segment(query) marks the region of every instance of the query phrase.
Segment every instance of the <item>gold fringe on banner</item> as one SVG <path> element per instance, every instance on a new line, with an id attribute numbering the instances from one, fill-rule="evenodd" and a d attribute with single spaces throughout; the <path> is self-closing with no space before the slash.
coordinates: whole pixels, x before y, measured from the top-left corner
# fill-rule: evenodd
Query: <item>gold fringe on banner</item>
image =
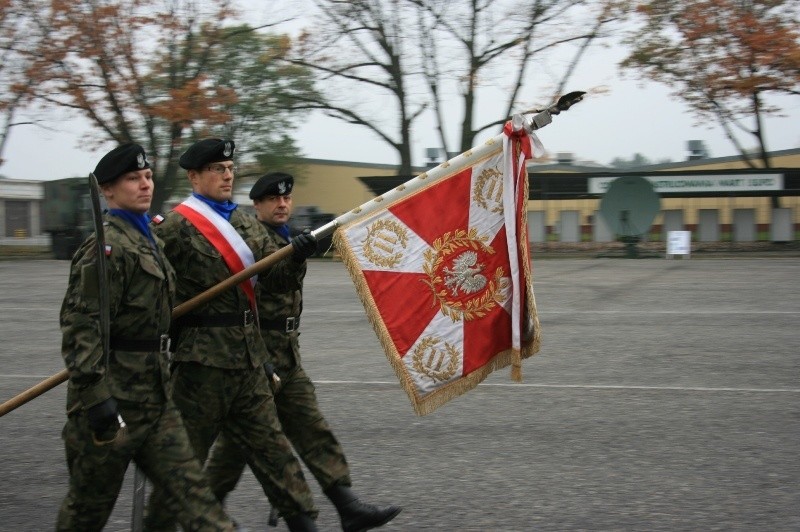
<path id="1" fill-rule="evenodd" d="M 541 340 L 540 325 L 533 292 L 533 280 L 527 230 L 527 210 L 528 186 L 527 171 L 522 180 L 524 189 L 517 216 L 521 221 L 519 231 L 519 258 L 524 281 L 525 305 L 522 318 L 521 348 L 505 350 L 497 354 L 483 366 L 425 395 L 420 395 L 384 323 L 361 270 L 359 259 L 352 250 L 344 234 L 353 224 L 362 223 L 361 219 L 352 221 L 338 228 L 332 236 L 333 243 L 350 275 L 367 316 L 402 387 L 408 396 L 416 414 L 422 416 L 432 412 L 442 405 L 474 388 L 494 372 L 511 365 L 511 379 L 519 383 L 522 379 L 521 361 L 534 355 L 539 351 Z M 374 217 L 392 206 L 388 204 L 370 215 Z M 481 160 L 495 155 L 495 151 L 485 155 Z M 424 188 L 402 199 L 424 192 Z M 474 161 L 471 166 L 476 166 L 480 161 Z"/>
<path id="2" fill-rule="evenodd" d="M 532 261 L 528 236 L 527 213 L 527 199 L 529 195 L 529 183 L 527 169 L 523 164 L 524 176 L 522 180 L 523 184 L 523 200 L 520 205 L 520 211 L 517 215 L 518 219 L 524 221 L 520 224 L 519 239 L 519 253 L 521 266 L 523 270 L 525 282 L 525 314 L 523 318 L 523 326 L 527 329 L 529 325 L 531 330 L 523 330 L 521 352 L 512 367 L 511 378 L 517 382 L 522 382 L 521 360 L 531 357 L 539 352 L 541 345 L 541 329 L 535 299 L 533 287 L 533 273 L 531 265 Z"/>
<path id="3" fill-rule="evenodd" d="M 361 272 L 359 261 L 347 243 L 344 235 L 345 227 L 336 230 L 333 236 L 334 245 L 354 282 L 357 293 L 365 309 L 367 317 L 375 332 L 391 366 L 408 397 L 416 414 L 420 416 L 427 415 L 456 397 L 461 395 L 474 388 L 493 372 L 508 366 L 512 366 L 512 380 L 521 381 L 521 359 L 528 358 L 538 352 L 540 342 L 539 323 L 532 291 L 529 260 L 522 260 L 526 281 L 527 315 L 532 317 L 532 334 L 523 335 L 521 351 L 510 349 L 499 353 L 482 367 L 437 390 L 422 396 L 418 392 L 416 387 L 381 318 L 376 304 Z"/>

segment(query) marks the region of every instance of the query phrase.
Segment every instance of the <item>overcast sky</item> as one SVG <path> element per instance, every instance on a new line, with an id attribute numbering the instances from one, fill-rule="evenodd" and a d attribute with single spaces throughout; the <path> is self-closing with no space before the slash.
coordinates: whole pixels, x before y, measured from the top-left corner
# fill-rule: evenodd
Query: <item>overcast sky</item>
<path id="1" fill-rule="evenodd" d="M 621 77 L 616 65 L 623 58 L 624 49 L 597 49 L 582 62 L 567 90 L 591 90 L 599 88 L 605 91 L 590 97 L 554 119 L 553 123 L 537 132 L 548 153 L 571 152 L 577 160 L 607 164 L 616 157 L 629 158 L 638 152 L 656 163 L 667 158 L 674 161 L 685 160 L 688 153 L 686 142 L 695 139 L 704 141 L 712 157 L 736 156 L 733 145 L 726 139 L 721 129 L 713 125 L 698 125 L 686 106 L 669 94 L 669 88 L 661 84 L 643 83 L 630 76 Z M 79 119 L 59 119 L 53 114 L 52 132 L 29 126 L 13 128 L 4 155 L 6 162 L 0 168 L 0 175 L 13 178 L 42 180 L 87 175 L 102 155 L 114 146 L 110 143 L 98 147 L 86 140 L 87 124 Z M 314 114 L 298 118 L 295 139 L 301 139 L 304 155 L 312 158 L 390 164 L 398 164 L 395 151 L 367 130 L 319 115 Z M 800 97 L 770 100 L 783 109 L 784 117 L 769 118 L 766 123 L 766 139 L 770 150 L 800 148 Z M 420 121 L 414 130 L 413 153 L 415 166 L 425 164 L 425 148 L 438 146 L 432 122 Z M 478 101 L 479 111 L 491 107 L 490 96 L 483 92 Z M 524 99 L 535 101 L 545 95 L 525 94 Z M 458 127 L 460 116 L 454 116 L 453 130 Z M 496 133 L 483 135 L 482 140 Z"/>

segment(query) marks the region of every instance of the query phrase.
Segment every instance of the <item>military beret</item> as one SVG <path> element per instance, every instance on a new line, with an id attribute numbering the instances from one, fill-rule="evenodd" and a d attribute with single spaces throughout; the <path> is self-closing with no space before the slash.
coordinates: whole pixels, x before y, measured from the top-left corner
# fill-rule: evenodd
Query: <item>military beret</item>
<path id="1" fill-rule="evenodd" d="M 260 177 L 252 187 L 249 196 L 252 199 L 258 199 L 264 196 L 271 195 L 284 195 L 291 194 L 293 186 L 294 180 L 293 176 L 289 174 L 281 172 L 270 172 Z"/>
<path id="2" fill-rule="evenodd" d="M 143 148 L 139 144 L 133 143 L 125 143 L 113 149 L 101 158 L 94 171 L 98 184 L 110 183 L 122 175 L 129 172 L 150 168 L 150 166 Z"/>
<path id="3" fill-rule="evenodd" d="M 179 165 L 185 169 L 200 169 L 204 166 L 210 163 L 232 160 L 235 149 L 235 143 L 231 140 L 215 138 L 211 138 L 198 141 L 191 145 L 181 156 L 179 160 Z"/>

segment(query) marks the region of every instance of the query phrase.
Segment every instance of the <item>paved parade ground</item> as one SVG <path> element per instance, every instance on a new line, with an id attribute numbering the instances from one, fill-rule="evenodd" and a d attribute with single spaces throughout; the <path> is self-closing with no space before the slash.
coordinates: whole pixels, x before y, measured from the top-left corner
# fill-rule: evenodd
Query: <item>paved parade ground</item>
<path id="1" fill-rule="evenodd" d="M 519 531 L 624 530 L 647 531 L 708 530 L 799 531 L 800 525 L 800 258 L 584 259 L 534 260 L 535 290 L 543 335 L 542 352 L 523 363 L 523 384 L 511 382 L 508 368 L 496 372 L 483 384 L 425 417 L 417 417 L 384 356 L 342 263 L 322 259 L 309 264 L 300 341 L 305 367 L 316 383 L 321 406 L 347 451 L 357 492 L 370 502 L 399 504 L 405 509 L 385 530 Z M 64 422 L 65 384 L 0 418 L 0 531 L 51 531 L 68 481 L 60 432 Z M 68 261 L 0 261 L 0 403 L 64 368 L 59 352 L 58 310 L 66 286 Z M 229 513 L 251 531 L 267 530 L 268 502 L 249 471 L 229 501 Z M 132 468 L 106 531 L 130 530 Z M 320 511 L 319 530 L 338 530 L 336 513 L 308 474 Z"/>

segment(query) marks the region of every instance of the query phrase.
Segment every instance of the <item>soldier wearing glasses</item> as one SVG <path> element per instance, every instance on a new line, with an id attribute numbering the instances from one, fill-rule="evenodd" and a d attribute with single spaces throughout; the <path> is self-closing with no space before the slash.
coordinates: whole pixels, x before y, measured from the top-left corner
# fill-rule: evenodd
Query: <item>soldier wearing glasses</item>
<path id="1" fill-rule="evenodd" d="M 317 514 L 310 491 L 290 443 L 283 433 L 263 367 L 267 359 L 266 349 L 258 329 L 255 287 L 260 285 L 271 291 L 282 292 L 298 289 L 306 269 L 305 259 L 316 251 L 316 240 L 307 236 L 295 241 L 293 255 L 258 276 L 222 293 L 178 320 L 173 329 L 174 355 L 172 379 L 174 401 L 180 410 L 197 457 L 204 462 L 217 435 L 223 430 L 266 473 L 262 479 L 262 486 L 270 501 L 285 519 L 290 530 L 317 530 L 314 521 Z M 155 224 L 153 231 L 164 240 L 166 254 L 177 273 L 177 304 L 189 300 L 274 251 L 265 235 L 265 230 L 254 218 L 240 211 L 232 200 L 235 167 L 233 161 L 235 145 L 231 140 L 212 138 L 196 142 L 180 157 L 179 164 L 185 169 L 193 191 L 191 196 Z M 151 530 L 174 530 L 174 517 L 169 513 L 169 495 L 156 488 L 151 496 L 146 525 Z"/>
<path id="2" fill-rule="evenodd" d="M 395 517 L 402 510 L 394 505 L 382 508 L 362 502 L 351 489 L 350 471 L 343 449 L 319 408 L 313 383 L 301 365 L 298 337 L 302 304 L 302 288 L 277 295 L 259 287 L 258 305 L 261 334 L 267 346 L 269 362 L 267 371 L 278 376 L 273 382 L 275 401 L 282 426 L 297 452 L 339 513 L 344 532 L 363 531 L 381 526 Z M 251 189 L 250 196 L 254 204 L 257 219 L 264 225 L 275 248 L 281 248 L 290 242 L 289 220 L 292 209 L 293 176 L 282 172 L 273 172 L 260 177 Z M 215 443 L 206 467 L 212 489 L 222 501 L 234 488 L 244 469 L 247 457 L 224 432 Z M 251 468 L 258 479 L 265 474 L 252 462 Z"/>
<path id="3" fill-rule="evenodd" d="M 152 202 L 153 174 L 141 145 L 130 143 L 114 148 L 99 161 L 94 173 L 110 210 L 104 217 L 105 257 L 109 271 L 106 286 L 98 286 L 97 244 L 93 234 L 74 255 L 60 318 L 63 335 L 62 354 L 69 372 L 67 399 L 68 420 L 63 431 L 70 478 L 69 491 L 60 508 L 56 530 L 102 530 L 113 508 L 130 461 L 134 461 L 160 490 L 171 495 L 171 510 L 185 530 L 233 530 L 233 524 L 208 486 L 201 464 L 195 456 L 178 410 L 169 397 L 167 384 L 169 377 L 166 334 L 169 329 L 176 274 L 163 255 L 160 240 L 151 234 L 146 213 Z M 110 316 L 110 352 L 105 360 L 100 313 L 106 310 Z M 100 309 L 100 290 L 108 291 L 108 309 Z"/>

